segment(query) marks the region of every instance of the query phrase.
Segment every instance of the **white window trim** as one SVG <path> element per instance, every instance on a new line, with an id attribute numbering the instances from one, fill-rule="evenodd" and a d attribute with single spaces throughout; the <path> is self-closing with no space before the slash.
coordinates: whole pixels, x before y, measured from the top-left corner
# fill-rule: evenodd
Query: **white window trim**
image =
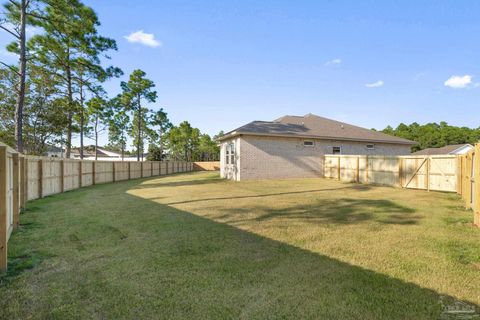
<path id="1" fill-rule="evenodd" d="M 231 165 L 235 165 L 236 161 L 236 146 L 235 142 L 231 142 L 230 147 L 231 147 L 230 152 L 230 163 Z"/>
<path id="2" fill-rule="evenodd" d="M 237 156 L 236 155 L 236 147 L 235 142 L 230 142 L 225 145 L 225 165 L 235 165 Z"/>
<path id="3" fill-rule="evenodd" d="M 230 159 L 230 147 L 228 143 L 225 146 L 225 164 L 228 165 L 229 165 Z"/>

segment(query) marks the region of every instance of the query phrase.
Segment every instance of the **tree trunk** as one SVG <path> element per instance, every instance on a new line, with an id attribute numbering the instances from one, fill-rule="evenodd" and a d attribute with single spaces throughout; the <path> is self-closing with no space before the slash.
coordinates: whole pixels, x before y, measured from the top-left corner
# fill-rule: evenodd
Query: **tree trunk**
<path id="1" fill-rule="evenodd" d="M 70 158 L 71 153 L 72 139 L 72 135 L 73 127 L 72 123 L 73 119 L 73 99 L 72 80 L 72 76 L 70 66 L 68 65 L 66 69 L 67 84 L 68 102 L 67 135 L 66 140 L 66 158 Z M 69 55 L 69 49 L 66 54 Z M 69 60 L 69 58 L 66 59 Z"/>
<path id="2" fill-rule="evenodd" d="M 137 161 L 140 161 L 140 155 L 141 137 L 141 109 L 140 96 L 137 97 L 138 109 L 138 117 L 137 122 L 138 124 L 137 129 L 138 129 L 137 136 L 138 134 L 137 141 Z M 143 156 L 143 151 L 142 153 L 142 158 Z"/>
<path id="3" fill-rule="evenodd" d="M 95 132 L 95 160 L 98 160 L 98 122 L 99 120 L 98 115 L 96 115 L 95 120 L 94 130 Z"/>
<path id="4" fill-rule="evenodd" d="M 80 160 L 84 158 L 84 151 L 83 153 L 84 145 L 84 121 L 85 123 L 84 114 L 84 106 L 83 87 L 83 81 L 81 76 L 80 79 L 80 109 L 81 107 L 80 116 L 80 148 L 79 152 L 80 156 Z"/>
<path id="5" fill-rule="evenodd" d="M 23 111 L 25 96 L 26 67 L 26 7 L 27 5 L 26 0 L 21 0 L 20 9 L 20 29 L 19 36 L 20 58 L 19 73 L 18 94 L 16 103 L 15 114 L 15 136 L 16 148 L 18 152 L 23 152 Z"/>

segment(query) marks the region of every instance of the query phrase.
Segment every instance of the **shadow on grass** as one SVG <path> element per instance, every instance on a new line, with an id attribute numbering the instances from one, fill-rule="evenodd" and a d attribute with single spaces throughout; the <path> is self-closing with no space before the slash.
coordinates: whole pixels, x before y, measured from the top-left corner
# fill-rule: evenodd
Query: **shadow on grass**
<path id="1" fill-rule="evenodd" d="M 166 318 L 297 318 L 360 319 L 439 319 L 446 305 L 458 303 L 456 299 L 425 288 L 288 244 L 207 219 L 185 211 L 127 194 L 129 183 L 123 189 L 116 184 L 119 198 L 97 204 L 106 214 L 95 219 L 112 226 L 99 228 L 88 223 L 95 212 L 88 210 L 77 214 L 78 223 L 71 226 L 62 225 L 64 236 L 73 233 L 86 247 L 79 252 L 73 244 L 71 256 L 62 256 L 63 268 L 56 272 L 40 268 L 24 276 L 27 287 L 30 280 L 35 283 L 35 298 L 28 311 L 41 318 L 48 318 L 54 309 L 58 318 L 76 314 L 95 317 L 97 310 L 102 310 L 102 318 L 151 318 L 160 315 Z M 395 214 L 412 214 L 413 210 L 383 202 L 374 201 L 359 203 L 344 199 L 335 205 L 346 208 L 341 218 L 334 218 L 335 203 L 328 204 L 332 211 L 325 215 L 327 219 L 343 221 L 351 217 L 349 210 L 365 210 L 375 206 L 381 210 L 393 210 Z M 22 318 L 22 309 L 8 309 L 8 303 L 14 300 L 21 305 L 31 303 L 29 297 L 7 296 L 11 281 L 0 288 L 6 299 L 0 299 L 0 309 L 5 310 L 5 317 Z M 65 202 L 69 199 L 60 195 L 47 200 L 53 209 L 39 216 L 51 221 L 58 216 L 68 217 L 69 213 L 52 205 L 56 201 Z M 69 245 L 53 238 L 32 246 L 49 246 L 49 252 L 55 255 L 57 251 L 66 252 Z M 86 206 L 90 199 L 111 192 L 108 188 L 83 190 L 91 195 L 83 198 Z M 101 260 L 102 264 L 87 263 L 93 254 L 100 255 L 108 251 L 109 260 Z M 10 269 L 23 265 L 21 251 L 17 257 L 10 257 Z M 117 238 L 128 231 L 128 236 L 119 241 L 108 242 L 104 239 Z M 133 214 L 126 208 L 126 204 L 139 209 Z M 460 302 L 478 310 L 478 306 L 468 302 Z M 59 291 L 48 291 L 49 287 L 62 287 Z M 19 236 L 13 238 L 13 242 L 22 241 Z M 39 264 L 24 262 L 34 268 Z M 41 232 L 37 228 L 24 232 Z M 283 215 L 295 215 L 294 210 Z M 52 227 L 47 224 L 42 224 L 47 229 Z"/>
<path id="2" fill-rule="evenodd" d="M 397 224 L 410 225 L 415 224 L 424 217 L 417 215 L 413 215 L 416 211 L 412 208 L 403 206 L 389 200 L 369 199 L 356 199 L 342 198 L 340 199 L 325 199 L 309 205 L 300 205 L 283 209 L 275 209 L 263 208 L 265 213 L 256 218 L 257 221 L 262 221 L 279 218 L 286 219 L 290 219 L 298 221 L 305 220 L 318 223 L 326 223 L 345 224 L 360 223 L 366 221 L 374 221 L 386 224 Z"/>
<path id="3" fill-rule="evenodd" d="M 295 191 L 288 192 L 270 193 L 255 195 L 233 196 L 224 197 L 220 197 L 204 198 L 197 199 L 166 203 L 166 205 L 174 205 L 191 203 L 208 201 L 225 200 L 245 199 L 252 198 L 252 199 L 259 198 L 290 195 L 315 193 L 332 191 L 345 190 L 355 190 L 364 191 L 369 190 L 369 187 L 356 185 L 349 186 L 336 188 L 330 188 L 309 190 Z M 148 200 L 157 200 L 162 199 L 162 197 L 156 197 Z"/>
<path id="4" fill-rule="evenodd" d="M 139 184 L 130 189 L 143 189 L 163 187 L 191 186 L 211 184 L 218 183 L 225 183 L 225 180 L 220 178 L 219 176 L 214 176 L 210 178 L 206 179 L 194 179 L 174 181 L 169 180 L 163 181 L 167 178 L 175 177 L 173 176 L 178 175 L 183 175 L 186 173 L 177 173 L 172 175 L 162 176 L 155 176 L 154 178 L 156 182 L 154 183 Z"/>
<path id="5" fill-rule="evenodd" d="M 18 276 L 25 271 L 32 269 L 40 264 L 43 260 L 53 256 L 43 252 L 35 250 L 26 250 L 22 252 L 15 254 L 9 254 L 8 259 L 8 269 L 4 274 L 0 274 L 0 288 L 5 285 L 12 281 Z M 17 237 L 32 231 L 42 228 L 42 224 L 35 222 L 29 222 L 25 223 L 21 223 L 15 233 Z M 38 210 L 38 208 L 30 208 L 29 210 L 24 212 L 30 212 Z"/>

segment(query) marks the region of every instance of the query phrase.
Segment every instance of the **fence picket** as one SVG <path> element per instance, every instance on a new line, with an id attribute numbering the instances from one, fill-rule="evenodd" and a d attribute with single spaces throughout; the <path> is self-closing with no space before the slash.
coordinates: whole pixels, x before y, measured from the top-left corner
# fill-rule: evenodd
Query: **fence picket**
<path id="1" fill-rule="evenodd" d="M 474 153 L 472 161 L 474 162 L 473 164 L 474 180 L 472 193 L 473 195 L 474 222 L 475 225 L 480 227 L 480 143 L 476 144 Z"/>

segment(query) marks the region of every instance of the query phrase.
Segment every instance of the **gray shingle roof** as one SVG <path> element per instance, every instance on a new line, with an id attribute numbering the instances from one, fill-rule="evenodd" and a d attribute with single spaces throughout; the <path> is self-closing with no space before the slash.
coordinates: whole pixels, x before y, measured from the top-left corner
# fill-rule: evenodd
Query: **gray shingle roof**
<path id="1" fill-rule="evenodd" d="M 437 148 L 427 148 L 411 154 L 413 155 L 445 155 L 449 154 L 462 147 L 467 146 L 472 146 L 469 144 L 457 144 L 455 145 L 448 145 L 443 147 Z"/>
<path id="2" fill-rule="evenodd" d="M 254 121 L 229 132 L 218 140 L 223 140 L 240 134 L 251 135 L 280 136 L 285 136 L 326 139 L 377 142 L 412 145 L 416 143 L 410 140 L 388 135 L 383 133 L 352 125 L 311 114 L 303 116 L 285 116 L 273 121 Z"/>

